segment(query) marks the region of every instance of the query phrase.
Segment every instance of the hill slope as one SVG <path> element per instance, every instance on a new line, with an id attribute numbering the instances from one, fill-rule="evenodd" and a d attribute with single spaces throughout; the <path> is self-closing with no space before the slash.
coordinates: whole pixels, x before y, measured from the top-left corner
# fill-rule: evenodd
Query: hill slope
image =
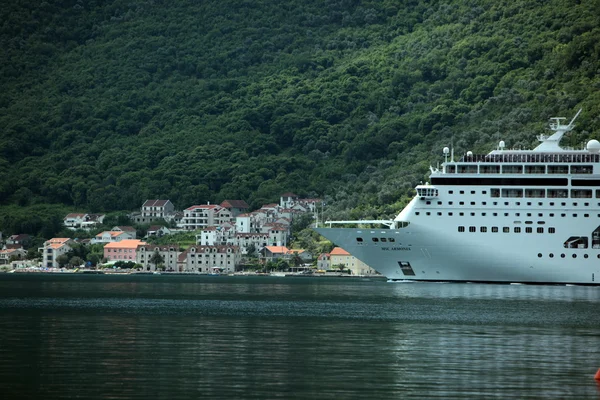
<path id="1" fill-rule="evenodd" d="M 0 28 L 0 200 L 2 205 L 56 203 L 88 211 L 135 209 L 147 198 L 170 198 L 177 207 L 229 198 L 244 199 L 254 206 L 273 201 L 284 191 L 330 196 L 330 213 L 353 209 L 356 215 L 393 214 L 427 172 L 427 166 L 440 160 L 441 148 L 453 141 L 456 151 L 488 151 L 502 137 L 509 146 L 529 146 L 551 116 L 571 116 L 581 106 L 580 130 L 568 140 L 574 145 L 600 134 L 600 1 L 449 1 L 434 5 L 422 0 L 391 1 L 309 0 L 291 2 L 236 0 L 204 1 L 50 1 L 6 3 L 0 12 L 4 23 Z"/>

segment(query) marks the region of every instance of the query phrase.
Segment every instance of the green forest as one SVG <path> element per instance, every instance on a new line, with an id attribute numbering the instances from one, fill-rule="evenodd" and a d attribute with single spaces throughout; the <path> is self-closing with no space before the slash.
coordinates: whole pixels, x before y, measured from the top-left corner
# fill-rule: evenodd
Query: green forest
<path id="1" fill-rule="evenodd" d="M 549 116 L 571 117 L 582 107 L 575 132 L 564 140 L 575 148 L 591 138 L 600 139 L 600 0 L 453 0 L 434 2 L 422 0 L 292 0 L 283 2 L 270 0 L 105 0 L 4 1 L 0 11 L 0 230 L 6 233 L 52 233 L 68 211 L 111 212 L 138 209 L 147 198 L 168 198 L 179 208 L 227 199 L 243 199 L 254 208 L 278 200 L 282 192 L 327 199 L 326 216 L 333 218 L 393 217 L 413 194 L 414 185 L 426 180 L 429 167 L 442 161 L 442 147 L 453 145 L 456 154 L 489 152 L 503 139 L 509 147 L 532 148 L 537 134 L 544 132 Z"/>

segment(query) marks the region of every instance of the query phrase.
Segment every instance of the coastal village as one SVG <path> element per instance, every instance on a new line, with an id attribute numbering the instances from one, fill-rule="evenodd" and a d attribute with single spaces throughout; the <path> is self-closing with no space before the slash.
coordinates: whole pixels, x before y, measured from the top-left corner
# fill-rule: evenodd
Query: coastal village
<path id="1" fill-rule="evenodd" d="M 139 211 L 127 215 L 133 223 L 148 226 L 145 237 L 140 238 L 134 226 L 114 226 L 109 230 L 100 232 L 88 239 L 54 238 L 47 240 L 38 249 L 40 259 L 27 259 L 30 237 L 26 235 L 13 235 L 5 238 L 0 254 L 0 266 L 9 267 L 11 271 L 40 270 L 57 271 L 69 267 L 78 271 L 109 271 L 122 268 L 138 273 L 156 273 L 221 274 L 246 273 L 258 266 L 265 272 L 283 260 L 286 271 L 272 272 L 276 274 L 334 274 L 349 276 L 377 275 L 377 272 L 338 246 L 327 253 L 313 254 L 306 249 L 288 248 L 291 237 L 292 221 L 304 215 L 317 216 L 323 200 L 315 198 L 303 199 L 292 193 L 285 193 L 280 196 L 280 203 L 266 204 L 257 210 L 251 211 L 244 200 L 226 200 L 218 204 L 192 205 L 181 211 L 177 210 L 169 200 L 151 199 L 144 202 Z M 105 218 L 104 214 L 70 213 L 63 220 L 64 226 L 71 231 L 92 231 L 102 225 Z M 70 265 L 68 255 L 73 253 L 74 244 L 86 246 L 101 245 L 103 249 L 102 259 L 96 264 L 82 260 L 82 265 Z M 192 233 L 195 238 L 195 245 L 184 246 L 168 239 L 181 232 Z M 153 243 L 155 238 L 160 238 L 160 244 Z M 250 263 L 254 268 L 247 268 Z"/>

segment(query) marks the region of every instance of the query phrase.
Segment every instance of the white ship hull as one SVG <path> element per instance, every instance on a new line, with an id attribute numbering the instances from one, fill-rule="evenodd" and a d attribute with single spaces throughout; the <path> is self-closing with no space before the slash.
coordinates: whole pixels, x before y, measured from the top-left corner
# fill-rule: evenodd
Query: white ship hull
<path id="1" fill-rule="evenodd" d="M 460 161 L 448 160 L 449 150 L 444 148 L 445 160 L 441 170 L 431 168 L 431 184 L 417 186 L 417 195 L 393 221 L 327 221 L 329 228 L 316 228 L 317 232 L 391 280 L 529 283 L 600 284 L 600 143 L 592 139 L 585 150 L 562 149 L 559 145 L 561 137 L 573 128 L 574 119 L 567 125 L 562 125 L 560 117 L 550 127 L 555 133 L 550 137 L 539 135 L 542 144 L 533 150 L 504 150 L 504 142 L 500 142 L 499 149 L 484 156 L 474 156 L 468 152 Z M 358 225 L 358 228 L 333 228 L 333 224 Z M 386 226 L 390 229 L 360 227 L 360 226 Z"/>

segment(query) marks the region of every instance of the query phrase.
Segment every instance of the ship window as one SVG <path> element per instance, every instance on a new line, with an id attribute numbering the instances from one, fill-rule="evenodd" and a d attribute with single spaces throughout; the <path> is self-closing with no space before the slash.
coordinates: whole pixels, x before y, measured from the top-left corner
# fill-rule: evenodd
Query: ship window
<path id="1" fill-rule="evenodd" d="M 420 215 L 420 212 L 415 212 L 415 215 L 418 215 L 416 216 Z"/>
<path id="2" fill-rule="evenodd" d="M 542 206 L 544 204 L 542 202 L 538 202 L 538 206 Z"/>
<path id="3" fill-rule="evenodd" d="M 503 165 L 502 168 L 502 173 L 507 174 L 518 174 L 522 173 L 522 165 Z"/>
<path id="4" fill-rule="evenodd" d="M 487 232 L 487 227 L 480 227 L 480 232 L 484 233 Z"/>
<path id="5" fill-rule="evenodd" d="M 589 204 L 590 203 L 586 202 L 585 201 L 584 206 L 588 207 L 586 206 L 589 206 Z"/>
<path id="6" fill-rule="evenodd" d="M 494 216 L 498 216 L 498 213 L 494 212 L 493 215 Z"/>
<path id="7" fill-rule="evenodd" d="M 565 258 L 565 254 L 563 254 L 565 253 L 561 254 L 561 258 Z"/>
<path id="8" fill-rule="evenodd" d="M 374 237 L 372 239 L 373 242 L 377 242 L 380 240 L 378 238 Z"/>
<path id="9" fill-rule="evenodd" d="M 527 206 L 531 206 L 533 204 L 531 202 L 527 202 Z"/>
<path id="10" fill-rule="evenodd" d="M 485 195 L 487 194 L 487 191 L 484 190 L 483 192 L 482 190 L 482 194 Z"/>
<path id="11" fill-rule="evenodd" d="M 549 256 L 551 258 L 555 257 L 554 256 L 553 253 L 550 253 Z"/>
<path id="12" fill-rule="evenodd" d="M 595 193 L 596 193 L 596 198 L 600 198 L 600 189 L 597 189 Z"/>
<path id="13" fill-rule="evenodd" d="M 440 216 L 443 214 L 441 212 L 437 212 L 437 215 Z"/>
<path id="14" fill-rule="evenodd" d="M 460 212 L 459 214 L 460 216 L 464 216 L 464 212 Z"/>
<path id="15" fill-rule="evenodd" d="M 505 202 L 504 205 L 507 206 L 509 205 L 509 202 Z"/>
<path id="16" fill-rule="evenodd" d="M 528 174 L 544 174 L 545 172 L 545 165 L 526 165 L 525 168 L 525 173 Z"/>
<path id="17" fill-rule="evenodd" d="M 571 167 L 571 173 L 574 174 L 592 174 L 593 168 L 591 165 L 583 165 L 579 166 L 573 165 Z"/>
<path id="18" fill-rule="evenodd" d="M 584 258 L 588 259 L 586 258 L 588 258 L 588 254 L 584 254 Z"/>
<path id="19" fill-rule="evenodd" d="M 578 203 L 577 202 L 573 202 L 573 206 L 578 206 Z"/>
<path id="20" fill-rule="evenodd" d="M 515 216 L 518 216 L 516 217 L 520 216 L 520 213 L 515 213 Z"/>
<path id="21" fill-rule="evenodd" d="M 480 214 L 483 216 L 486 216 L 486 213 L 484 212 Z"/>
<path id="22" fill-rule="evenodd" d="M 472 205 L 473 205 L 477 204 L 474 202 L 469 203 Z"/>
<path id="23" fill-rule="evenodd" d="M 549 165 L 547 171 L 548 174 L 567 174 L 568 172 L 568 166 L 564 165 Z"/>
<path id="24" fill-rule="evenodd" d="M 447 173 L 455 173 L 456 170 L 455 165 L 449 165 L 445 168 L 447 168 Z"/>
<path id="25" fill-rule="evenodd" d="M 380 238 L 380 241 L 383 242 L 387 242 L 387 238 Z"/>
<path id="26" fill-rule="evenodd" d="M 554 202 L 550 202 L 549 204 L 550 206 L 554 206 Z"/>
<path id="27" fill-rule="evenodd" d="M 500 197 L 500 190 L 496 188 L 492 189 L 491 190 L 491 196 L 492 198 L 496 198 Z M 598 191 L 597 192 L 597 197 L 599 197 L 600 199 L 600 190 Z"/>
<path id="28" fill-rule="evenodd" d="M 538 258 L 541 258 L 542 256 L 542 254 L 540 253 L 538 253 Z"/>
<path id="29" fill-rule="evenodd" d="M 521 232 L 521 228 L 519 227 L 514 227 L 514 233 L 519 233 Z"/>
<path id="30" fill-rule="evenodd" d="M 575 254 L 573 254 L 572 257 L 575 258 L 578 256 Z"/>
<path id="31" fill-rule="evenodd" d="M 463 226 L 459 226 L 458 228 L 458 232 L 465 232 L 465 227 Z"/>
<path id="32" fill-rule="evenodd" d="M 471 192 L 471 194 L 475 194 L 476 193 L 473 189 Z"/>
<path id="33" fill-rule="evenodd" d="M 438 205 L 442 205 L 442 202 L 440 201 L 437 202 Z"/>
<path id="34" fill-rule="evenodd" d="M 498 227 L 492 227 L 491 230 L 492 233 L 497 233 L 498 231 Z"/>
<path id="35" fill-rule="evenodd" d="M 538 217 L 543 217 L 543 213 L 538 213 Z"/>
<path id="36" fill-rule="evenodd" d="M 553 233 L 551 234 L 555 233 L 555 229 L 554 227 L 550 227 L 549 229 L 548 227 L 548 233 Z"/>
<path id="37" fill-rule="evenodd" d="M 526 227 L 525 230 L 526 233 L 532 233 L 533 231 L 532 232 L 532 227 Z"/>
<path id="38" fill-rule="evenodd" d="M 547 192 L 547 197 L 550 198 L 566 198 L 568 195 L 568 191 L 565 189 L 548 189 Z"/>
<path id="39" fill-rule="evenodd" d="M 460 194 L 464 194 L 464 190 L 462 190 L 461 189 Z"/>
<path id="40" fill-rule="evenodd" d="M 518 206 L 520 206 L 521 203 L 519 202 L 514 203 Z"/>
<path id="41" fill-rule="evenodd" d="M 453 205 L 453 202 L 451 201 L 448 202 L 449 205 Z"/>
<path id="42" fill-rule="evenodd" d="M 571 197 L 574 198 L 592 198 L 592 190 L 588 189 L 572 189 L 571 192 Z"/>
<path id="43" fill-rule="evenodd" d="M 566 214 L 565 213 L 561 213 L 561 217 L 566 217 Z"/>
<path id="44" fill-rule="evenodd" d="M 474 226 L 470 226 L 469 228 L 469 232 L 476 232 L 476 227 Z"/>
<path id="45" fill-rule="evenodd" d="M 363 242 L 363 238 L 359 237 L 357 237 L 356 240 L 358 242 Z"/>
<path id="46" fill-rule="evenodd" d="M 541 225 L 544 225 L 545 223 L 545 221 L 538 221 L 537 223 Z"/>
<path id="47" fill-rule="evenodd" d="M 500 166 L 498 165 L 481 165 L 480 168 L 480 173 L 483 174 L 499 174 L 500 172 Z"/>
<path id="48" fill-rule="evenodd" d="M 388 238 L 389 242 L 395 242 L 395 238 L 389 238 L 389 240 Z"/>
<path id="49" fill-rule="evenodd" d="M 498 205 L 498 202 L 493 202 L 494 207 L 495 206 Z"/>
<path id="50" fill-rule="evenodd" d="M 544 228 L 540 227 L 537 228 L 537 233 L 544 233 Z"/>
<path id="51" fill-rule="evenodd" d="M 426 204 L 429 205 L 431 204 L 431 201 L 426 201 Z"/>
<path id="52" fill-rule="evenodd" d="M 459 163 L 457 171 L 459 173 L 477 173 L 477 165 L 460 165 Z"/>
<path id="53" fill-rule="evenodd" d="M 458 205 L 464 205 L 464 202 L 462 201 L 458 203 L 460 204 Z"/>
<path id="54" fill-rule="evenodd" d="M 575 213 L 574 212 L 573 217 L 577 217 L 579 215 Z"/>
<path id="55" fill-rule="evenodd" d="M 509 188 L 511 189 L 502 189 L 502 197 L 517 198 L 523 197 L 523 190 L 521 189 Z"/>
<path id="56" fill-rule="evenodd" d="M 589 214 L 584 214 L 584 217 L 587 218 L 589 217 Z"/>
<path id="57" fill-rule="evenodd" d="M 452 212 L 448 212 L 449 217 L 450 216 L 453 216 L 453 213 Z"/>
<path id="58" fill-rule="evenodd" d="M 533 215 L 531 213 L 527 213 L 527 216 L 530 217 Z"/>
<path id="59" fill-rule="evenodd" d="M 430 212 L 426 212 L 427 217 L 428 216 L 432 214 Z"/>
<path id="60" fill-rule="evenodd" d="M 566 203 L 565 202 L 561 202 L 561 206 L 564 206 L 562 207 L 566 206 Z"/>
<path id="61" fill-rule="evenodd" d="M 475 213 L 473 212 L 470 213 L 471 216 L 475 216 Z"/>
<path id="62" fill-rule="evenodd" d="M 508 227 L 503 227 L 503 233 L 508 233 L 510 232 L 510 228 Z"/>
<path id="63" fill-rule="evenodd" d="M 449 194 L 453 194 L 453 190 L 449 190 L 448 194 L 449 192 Z"/>
<path id="64" fill-rule="evenodd" d="M 509 216 L 509 213 L 504 213 L 504 216 L 507 216 L 505 217 Z"/>
<path id="65" fill-rule="evenodd" d="M 550 217 L 554 217 L 554 213 L 550 213 L 549 215 Z"/>
<path id="66" fill-rule="evenodd" d="M 482 202 L 482 205 L 486 206 L 484 205 L 488 204 L 486 202 Z"/>

